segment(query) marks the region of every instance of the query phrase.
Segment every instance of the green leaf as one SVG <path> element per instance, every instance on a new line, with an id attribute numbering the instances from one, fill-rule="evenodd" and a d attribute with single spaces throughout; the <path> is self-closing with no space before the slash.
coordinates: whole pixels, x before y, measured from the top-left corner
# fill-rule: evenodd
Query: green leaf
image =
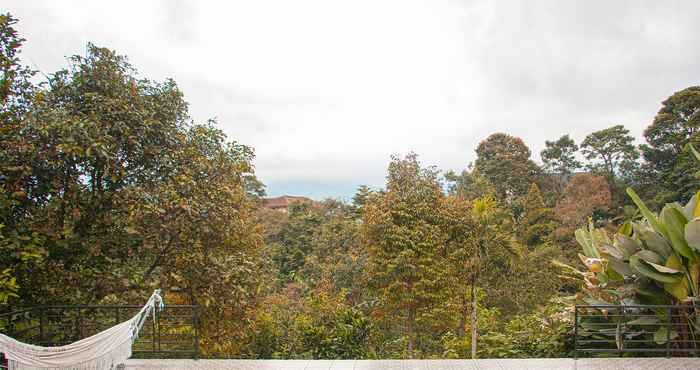
<path id="1" fill-rule="evenodd" d="M 630 197 L 637 206 L 642 214 L 647 220 L 654 230 L 658 232 L 663 235 L 666 235 L 667 233 L 665 228 L 657 218 L 655 214 L 650 211 L 639 197 L 632 188 L 628 187 L 627 192 Z"/>
<path id="2" fill-rule="evenodd" d="M 678 337 L 678 332 L 674 330 L 670 330 L 670 335 L 666 327 L 662 326 L 655 332 L 653 337 L 655 342 L 660 345 L 666 343 L 668 339 L 673 340 Z"/>
<path id="3" fill-rule="evenodd" d="M 683 272 L 676 269 L 672 268 L 650 262 L 646 262 L 653 267 L 658 271 L 662 273 L 672 274 L 676 274 L 681 273 Z"/>
<path id="4" fill-rule="evenodd" d="M 683 300 L 688 297 L 689 289 L 688 281 L 685 277 L 679 281 L 675 283 L 664 283 L 664 289 L 669 293 L 679 300 Z M 677 270 L 682 270 L 683 266 L 678 256 L 673 253 L 666 262 L 666 267 Z"/>
<path id="5" fill-rule="evenodd" d="M 632 224 L 629 222 L 624 222 L 618 229 L 618 234 L 626 236 L 631 236 L 633 231 Z"/>
<path id="6" fill-rule="evenodd" d="M 635 256 L 642 259 L 643 261 L 653 263 L 660 264 L 664 263 L 664 259 L 659 255 L 653 251 L 649 250 L 644 250 L 637 252 L 634 256 Z"/>
<path id="7" fill-rule="evenodd" d="M 633 270 L 628 263 L 626 263 L 617 259 L 609 258 L 608 261 L 608 266 L 621 276 L 626 277 L 632 275 L 634 271 Z"/>
<path id="8" fill-rule="evenodd" d="M 692 220 L 695 218 L 700 217 L 700 205 L 697 200 L 700 198 L 700 191 L 698 191 L 689 201 L 683 208 L 683 212 L 685 216 L 688 220 Z"/>
<path id="9" fill-rule="evenodd" d="M 585 256 L 592 258 L 600 258 L 600 254 L 597 249 L 594 243 L 593 237 L 590 231 L 585 229 L 581 228 L 575 231 L 575 237 L 578 243 L 582 246 L 583 250 Z"/>
<path id="10" fill-rule="evenodd" d="M 679 274 L 674 274 L 662 273 L 658 271 L 649 265 L 643 258 L 644 252 L 654 252 L 648 251 L 641 251 L 636 254 L 630 257 L 630 263 L 631 267 L 641 274 L 650 278 L 657 281 L 664 283 L 676 283 L 683 277 Z"/>
<path id="11" fill-rule="evenodd" d="M 635 239 L 633 239 L 626 235 L 620 234 L 616 234 L 614 238 L 616 247 L 623 253 L 623 258 L 627 259 L 642 248 L 640 246 Z"/>
<path id="12" fill-rule="evenodd" d="M 648 249 L 653 251 L 663 257 L 666 258 L 673 253 L 673 250 L 669 243 L 660 234 L 653 230 L 647 227 L 641 226 L 636 226 L 636 231 L 640 238 Z"/>
<path id="13" fill-rule="evenodd" d="M 657 324 L 659 323 L 659 319 L 658 317 L 649 315 L 650 316 L 643 316 L 631 321 L 627 322 L 628 325 L 650 325 Z"/>
<path id="14" fill-rule="evenodd" d="M 663 222 L 672 246 L 675 251 L 684 257 L 695 260 L 697 258 L 686 242 L 684 233 L 685 225 L 687 221 L 683 215 L 678 209 L 671 205 L 666 205 L 661 213 L 661 218 Z"/>
<path id="15" fill-rule="evenodd" d="M 694 219 L 685 225 L 684 235 L 689 247 L 693 248 L 696 251 L 700 252 L 700 219 Z"/>

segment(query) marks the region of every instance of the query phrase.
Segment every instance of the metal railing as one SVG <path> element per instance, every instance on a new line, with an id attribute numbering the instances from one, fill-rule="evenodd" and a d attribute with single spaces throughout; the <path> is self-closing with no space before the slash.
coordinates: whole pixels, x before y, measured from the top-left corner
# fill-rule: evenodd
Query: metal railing
<path id="1" fill-rule="evenodd" d="M 138 305 L 53 305 L 26 308 L 0 314 L 0 332 L 22 342 L 48 347 L 65 345 L 98 333 L 134 316 L 143 307 Z M 195 305 L 166 305 L 164 309 L 156 312 L 155 318 L 149 317 L 132 348 L 133 357 L 140 358 L 199 358 L 199 308 Z"/>
<path id="2" fill-rule="evenodd" d="M 574 342 L 574 351 L 576 358 L 582 353 L 616 355 L 622 356 L 626 353 L 633 353 L 638 356 L 663 354 L 667 357 L 678 356 L 700 356 L 700 306 L 684 305 L 577 305 L 575 309 Z"/>

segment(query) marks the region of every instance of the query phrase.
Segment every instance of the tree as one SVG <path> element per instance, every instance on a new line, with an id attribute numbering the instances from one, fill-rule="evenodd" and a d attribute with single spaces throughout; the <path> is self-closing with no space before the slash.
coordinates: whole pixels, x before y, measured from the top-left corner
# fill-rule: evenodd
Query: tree
<path id="1" fill-rule="evenodd" d="M 523 216 L 520 222 L 519 236 L 523 244 L 527 246 L 531 249 L 539 245 L 547 243 L 551 234 L 555 228 L 554 218 L 552 209 L 546 207 L 538 186 L 533 182 L 529 191 L 523 202 Z"/>
<path id="2" fill-rule="evenodd" d="M 577 160 L 575 155 L 579 148 L 567 133 L 555 141 L 545 141 L 546 148 L 542 150 L 540 154 L 546 171 L 550 173 L 557 174 L 570 175 L 582 166 L 581 162 Z"/>
<path id="3" fill-rule="evenodd" d="M 309 202 L 295 202 L 289 205 L 287 222 L 282 227 L 279 232 L 267 241 L 273 246 L 273 254 L 272 258 L 277 268 L 279 281 L 284 284 L 294 281 L 296 273 L 304 266 L 306 258 L 312 251 L 314 234 L 319 226 L 323 224 L 323 219 L 322 210 Z"/>
<path id="4" fill-rule="evenodd" d="M 416 323 L 423 311 L 427 311 L 440 300 L 444 285 L 445 274 L 441 266 L 441 250 L 444 240 L 440 227 L 438 207 L 443 196 L 441 187 L 434 169 L 421 167 L 415 154 L 410 154 L 404 158 L 393 157 L 388 170 L 386 193 L 372 198 L 365 207 L 362 228 L 362 238 L 369 252 L 367 271 L 369 282 L 379 301 L 376 314 L 381 317 L 390 318 L 394 325 L 400 322 L 406 324 L 402 329 L 407 339 L 407 355 L 412 357 L 416 348 Z M 395 319 L 397 315 L 403 317 L 401 321 Z"/>
<path id="5" fill-rule="evenodd" d="M 464 170 L 459 174 L 457 174 L 453 171 L 449 171 L 444 176 L 448 186 L 447 190 L 450 195 L 454 195 L 464 199 L 471 200 L 489 195 L 494 195 L 496 190 L 492 184 L 486 178 L 475 171 Z"/>
<path id="6" fill-rule="evenodd" d="M 475 171 L 486 178 L 495 187 L 498 198 L 506 200 L 513 200 L 527 192 L 530 185 L 535 179 L 538 172 L 538 167 L 530 158 L 531 152 L 521 139 L 502 133 L 497 133 L 490 136 L 479 144 L 476 150 L 477 156 L 475 163 Z"/>
<path id="7" fill-rule="evenodd" d="M 512 252 L 512 236 L 501 228 L 504 219 L 503 212 L 499 209 L 495 200 L 491 196 L 474 200 L 471 213 L 474 223 L 470 235 L 469 250 L 468 254 L 469 258 L 466 262 L 466 266 L 470 271 L 469 283 L 472 302 L 471 307 L 471 357 L 475 359 L 477 354 L 478 320 L 478 308 L 477 291 L 482 273 L 487 269 L 494 255 L 499 252 L 506 251 Z"/>
<path id="8" fill-rule="evenodd" d="M 19 292 L 23 281 L 18 282 L 17 275 L 24 271 L 31 270 L 40 264 L 46 252 L 44 248 L 42 236 L 25 227 L 19 220 L 30 202 L 19 174 L 29 162 L 26 147 L 14 135 L 22 129 L 26 113 L 30 108 L 35 89 L 31 82 L 35 72 L 20 64 L 19 56 L 24 39 L 19 36 L 14 26 L 18 21 L 9 14 L 0 14 L 0 100 L 2 104 L 0 108 L 0 252 L 0 307 L 19 297 Z"/>
<path id="9" fill-rule="evenodd" d="M 558 228 L 554 232 L 555 237 L 560 243 L 572 248 L 573 240 L 573 233 L 575 229 L 588 223 L 589 218 L 594 217 L 595 213 L 603 212 L 609 209 L 612 197 L 609 185 L 605 178 L 596 175 L 588 174 L 579 174 L 572 177 L 572 178 L 554 207 L 554 215 L 559 224 Z M 566 253 L 569 257 L 573 256 L 571 248 L 565 248 Z"/>
<path id="10" fill-rule="evenodd" d="M 692 86 L 675 93 L 664 101 L 661 108 L 650 125 L 645 129 L 644 134 L 647 143 L 640 147 L 645 160 L 644 173 L 648 175 L 649 188 L 653 189 L 655 200 L 647 196 L 654 204 L 662 204 L 672 201 L 688 201 L 700 184 L 700 180 L 694 177 L 694 164 L 690 154 L 685 148 L 686 144 L 698 142 L 698 131 L 700 127 L 700 86 Z"/>
<path id="11" fill-rule="evenodd" d="M 107 299 L 121 303 L 139 301 L 156 286 L 162 287 L 168 301 L 194 303 L 204 307 L 202 341 L 205 352 L 235 353 L 247 314 L 256 307 L 261 275 L 262 230 L 253 216 L 257 200 L 252 148 L 230 141 L 212 122 L 203 125 L 191 123 L 183 96 L 174 81 L 156 82 L 140 78 L 124 56 L 90 44 L 85 56 L 72 56 L 70 68 L 51 74 L 46 85 L 33 86 L 26 105 L 16 98 L 5 99 L 2 116 L 0 162 L 0 224 L 0 264 L 12 267 L 10 278 L 3 267 L 0 277 L 0 300 L 7 296 L 3 289 L 14 289 L 18 305 L 92 303 Z M 28 258 L 39 258 L 42 263 L 28 263 Z M 11 84 L 10 93 L 16 95 L 16 84 Z"/>
<path id="12" fill-rule="evenodd" d="M 589 166 L 591 170 L 604 174 L 614 187 L 616 177 L 628 175 L 640 155 L 633 143 L 634 139 L 622 125 L 616 125 L 609 128 L 594 132 L 588 135 L 584 140 L 581 145 L 582 152 L 588 160 L 593 161 Z"/>

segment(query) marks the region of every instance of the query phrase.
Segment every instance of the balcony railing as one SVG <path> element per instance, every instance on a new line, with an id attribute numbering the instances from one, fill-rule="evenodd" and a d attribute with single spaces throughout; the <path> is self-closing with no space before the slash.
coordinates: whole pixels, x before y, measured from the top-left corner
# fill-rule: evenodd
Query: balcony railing
<path id="1" fill-rule="evenodd" d="M 52 305 L 26 308 L 0 314 L 0 332 L 25 343 L 49 347 L 65 345 L 95 334 L 130 318 L 143 307 L 136 305 Z M 166 305 L 162 311 L 156 312 L 155 319 L 149 317 L 133 347 L 133 357 L 140 358 L 199 358 L 199 313 L 198 306 L 190 305 Z"/>
<path id="2" fill-rule="evenodd" d="M 618 355 L 633 354 L 637 356 L 700 356 L 700 306 L 686 305 L 577 305 L 575 309 L 574 348 L 577 357 L 583 353 L 603 355 Z"/>

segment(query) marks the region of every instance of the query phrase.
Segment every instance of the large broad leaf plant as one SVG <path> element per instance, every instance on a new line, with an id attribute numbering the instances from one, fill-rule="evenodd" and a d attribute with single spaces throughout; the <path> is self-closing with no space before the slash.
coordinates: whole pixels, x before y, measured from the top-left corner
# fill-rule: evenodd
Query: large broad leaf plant
<path id="1" fill-rule="evenodd" d="M 700 190 L 686 204 L 670 203 L 665 205 L 658 214 L 651 211 L 632 189 L 628 187 L 627 192 L 637 207 L 641 216 L 639 220 L 623 223 L 612 236 L 604 229 L 597 229 L 590 225 L 575 232 L 576 239 L 581 246 L 583 253 L 578 255 L 588 271 L 582 271 L 566 266 L 583 279 L 582 298 L 586 303 L 596 305 L 672 305 L 679 306 L 681 333 L 676 330 L 669 333 L 663 324 L 667 319 L 667 309 L 651 309 L 652 314 L 633 321 L 619 322 L 617 327 L 609 329 L 619 342 L 621 329 L 634 325 L 658 325 L 652 339 L 660 345 L 681 335 L 692 341 L 700 330 L 700 317 L 698 313 L 700 266 Z M 689 149 L 700 162 L 700 155 L 689 145 Z M 581 325 L 587 327 L 585 320 Z"/>

